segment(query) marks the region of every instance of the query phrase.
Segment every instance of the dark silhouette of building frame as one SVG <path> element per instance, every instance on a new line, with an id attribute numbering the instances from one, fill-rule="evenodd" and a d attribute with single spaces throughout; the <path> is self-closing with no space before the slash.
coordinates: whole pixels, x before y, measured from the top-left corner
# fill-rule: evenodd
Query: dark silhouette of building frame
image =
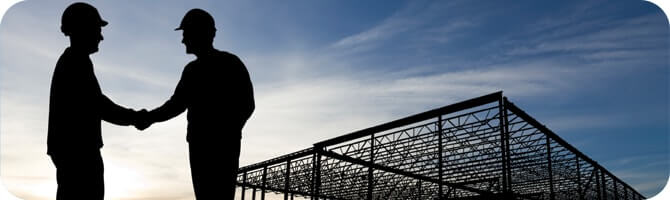
<path id="1" fill-rule="evenodd" d="M 292 199 L 296 196 L 313 199 L 418 199 L 618 199 L 645 199 L 641 194 L 607 170 L 559 137 L 553 132 L 509 101 L 500 91 L 358 131 L 316 143 L 313 147 L 238 169 L 237 185 L 242 189 L 241 199 L 245 198 L 245 191 L 252 190 L 252 199 L 256 199 L 257 190 L 261 191 L 260 199 L 264 200 L 266 191 L 283 194 L 285 200 Z"/>

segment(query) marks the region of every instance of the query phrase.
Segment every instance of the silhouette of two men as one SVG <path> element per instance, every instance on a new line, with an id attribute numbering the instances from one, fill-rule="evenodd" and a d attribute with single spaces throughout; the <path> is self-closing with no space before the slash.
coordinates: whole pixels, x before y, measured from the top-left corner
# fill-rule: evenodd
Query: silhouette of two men
<path id="1" fill-rule="evenodd" d="M 186 53 L 194 54 L 197 58 L 185 67 L 180 80 L 171 98 L 161 106 L 149 112 L 145 110 L 137 111 L 117 105 L 103 94 L 94 73 L 89 55 L 98 51 L 98 45 L 103 39 L 100 28 L 108 24 L 100 16 L 96 8 L 86 3 L 74 3 L 64 10 L 61 23 L 61 30 L 70 40 L 70 46 L 63 53 L 57 62 L 52 80 L 50 99 L 47 150 L 57 170 L 57 199 L 104 199 L 103 163 L 100 151 L 103 145 L 101 134 L 101 120 L 120 125 L 133 125 L 142 131 L 153 123 L 165 121 L 178 115 L 187 110 L 189 154 L 194 191 L 197 199 L 234 199 L 235 178 L 238 165 L 241 135 L 241 131 L 254 109 L 253 89 L 247 69 L 238 57 L 232 54 L 215 49 L 212 45 L 216 30 L 213 18 L 204 10 L 194 9 L 187 12 L 177 30 L 183 30 L 183 43 L 186 47 Z"/>

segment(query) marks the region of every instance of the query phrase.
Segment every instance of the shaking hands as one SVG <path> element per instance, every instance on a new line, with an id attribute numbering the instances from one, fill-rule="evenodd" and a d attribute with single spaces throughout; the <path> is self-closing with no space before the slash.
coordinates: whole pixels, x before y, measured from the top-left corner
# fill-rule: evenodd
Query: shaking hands
<path id="1" fill-rule="evenodd" d="M 133 124 L 134 127 L 139 130 L 143 130 L 147 128 L 152 124 L 154 123 L 149 112 L 145 109 L 141 109 L 143 110 L 138 111 L 134 114 L 136 114 L 135 120 Z"/>

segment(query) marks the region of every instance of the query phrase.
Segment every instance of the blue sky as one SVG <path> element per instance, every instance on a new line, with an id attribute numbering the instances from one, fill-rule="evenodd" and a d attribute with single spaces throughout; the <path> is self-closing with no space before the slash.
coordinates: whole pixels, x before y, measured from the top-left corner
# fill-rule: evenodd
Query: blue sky
<path id="1" fill-rule="evenodd" d="M 104 93 L 119 104 L 134 108 L 155 108 L 169 98 L 185 64 L 195 57 L 184 53 L 180 32 L 174 30 L 187 10 L 201 7 L 214 15 L 218 31 L 214 47 L 237 54 L 248 67 L 254 85 L 257 109 L 244 130 L 241 165 L 251 164 L 311 146 L 315 142 L 420 112 L 500 90 L 513 102 L 586 154 L 647 196 L 652 196 L 661 190 L 668 177 L 669 74 L 668 67 L 669 43 L 667 17 L 657 6 L 642 1 L 402 1 L 142 1 L 90 1 L 110 24 L 103 28 L 104 39 L 98 53 L 92 56 L 96 73 Z M 6 13 L 0 26 L 0 170 L 3 182 L 11 192 L 27 199 L 51 199 L 55 194 L 55 170 L 45 152 L 49 84 L 56 60 L 69 42 L 59 31 L 61 11 L 73 1 L 46 1 L 28 0 L 15 5 Z M 107 196 L 111 199 L 192 199 L 185 136 L 186 119 L 183 115 L 168 122 L 154 125 L 144 132 L 103 123 L 104 157 L 106 166 Z"/>

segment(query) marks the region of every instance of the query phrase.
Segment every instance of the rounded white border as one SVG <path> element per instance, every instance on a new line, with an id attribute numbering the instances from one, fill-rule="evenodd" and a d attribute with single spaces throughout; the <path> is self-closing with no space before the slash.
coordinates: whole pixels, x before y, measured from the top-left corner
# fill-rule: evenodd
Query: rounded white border
<path id="1" fill-rule="evenodd" d="M 6 12 L 9 8 L 17 3 L 23 0 L 0 0 L 0 22 L 2 22 L 3 17 Z M 649 199 L 654 200 L 663 200 L 670 199 L 670 178 L 664 188 L 660 193 Z M 7 200 L 18 200 L 20 199 L 12 195 L 9 191 L 5 189 L 4 184 L 2 184 L 2 180 L 0 178 L 0 199 Z M 647 0 L 647 1 L 656 5 L 663 11 L 670 10 L 670 0 Z M 670 21 L 670 17 L 666 13 L 666 17 L 668 17 L 668 21 Z"/>
<path id="2" fill-rule="evenodd" d="M 17 3 L 18 3 L 24 0 L 0 0 L 0 23 L 1 23 L 4 16 L 9 9 L 10 8 Z M 5 200 L 22 200 L 17 197 L 13 195 L 7 190 L 2 182 L 2 180 L 0 177 L 0 199 Z"/>
<path id="3" fill-rule="evenodd" d="M 670 199 L 670 179 L 669 179 L 666 184 L 662 191 L 656 195 L 652 197 L 647 197 L 651 200 L 665 200 Z M 670 17 L 666 11 L 670 10 L 670 0 L 645 0 L 647 1 L 654 4 L 660 8 L 664 13 L 668 19 L 669 23 L 670 21 Z M 666 160 L 666 162 L 670 162 L 670 157 Z M 670 25 L 668 28 L 670 29 Z"/>

